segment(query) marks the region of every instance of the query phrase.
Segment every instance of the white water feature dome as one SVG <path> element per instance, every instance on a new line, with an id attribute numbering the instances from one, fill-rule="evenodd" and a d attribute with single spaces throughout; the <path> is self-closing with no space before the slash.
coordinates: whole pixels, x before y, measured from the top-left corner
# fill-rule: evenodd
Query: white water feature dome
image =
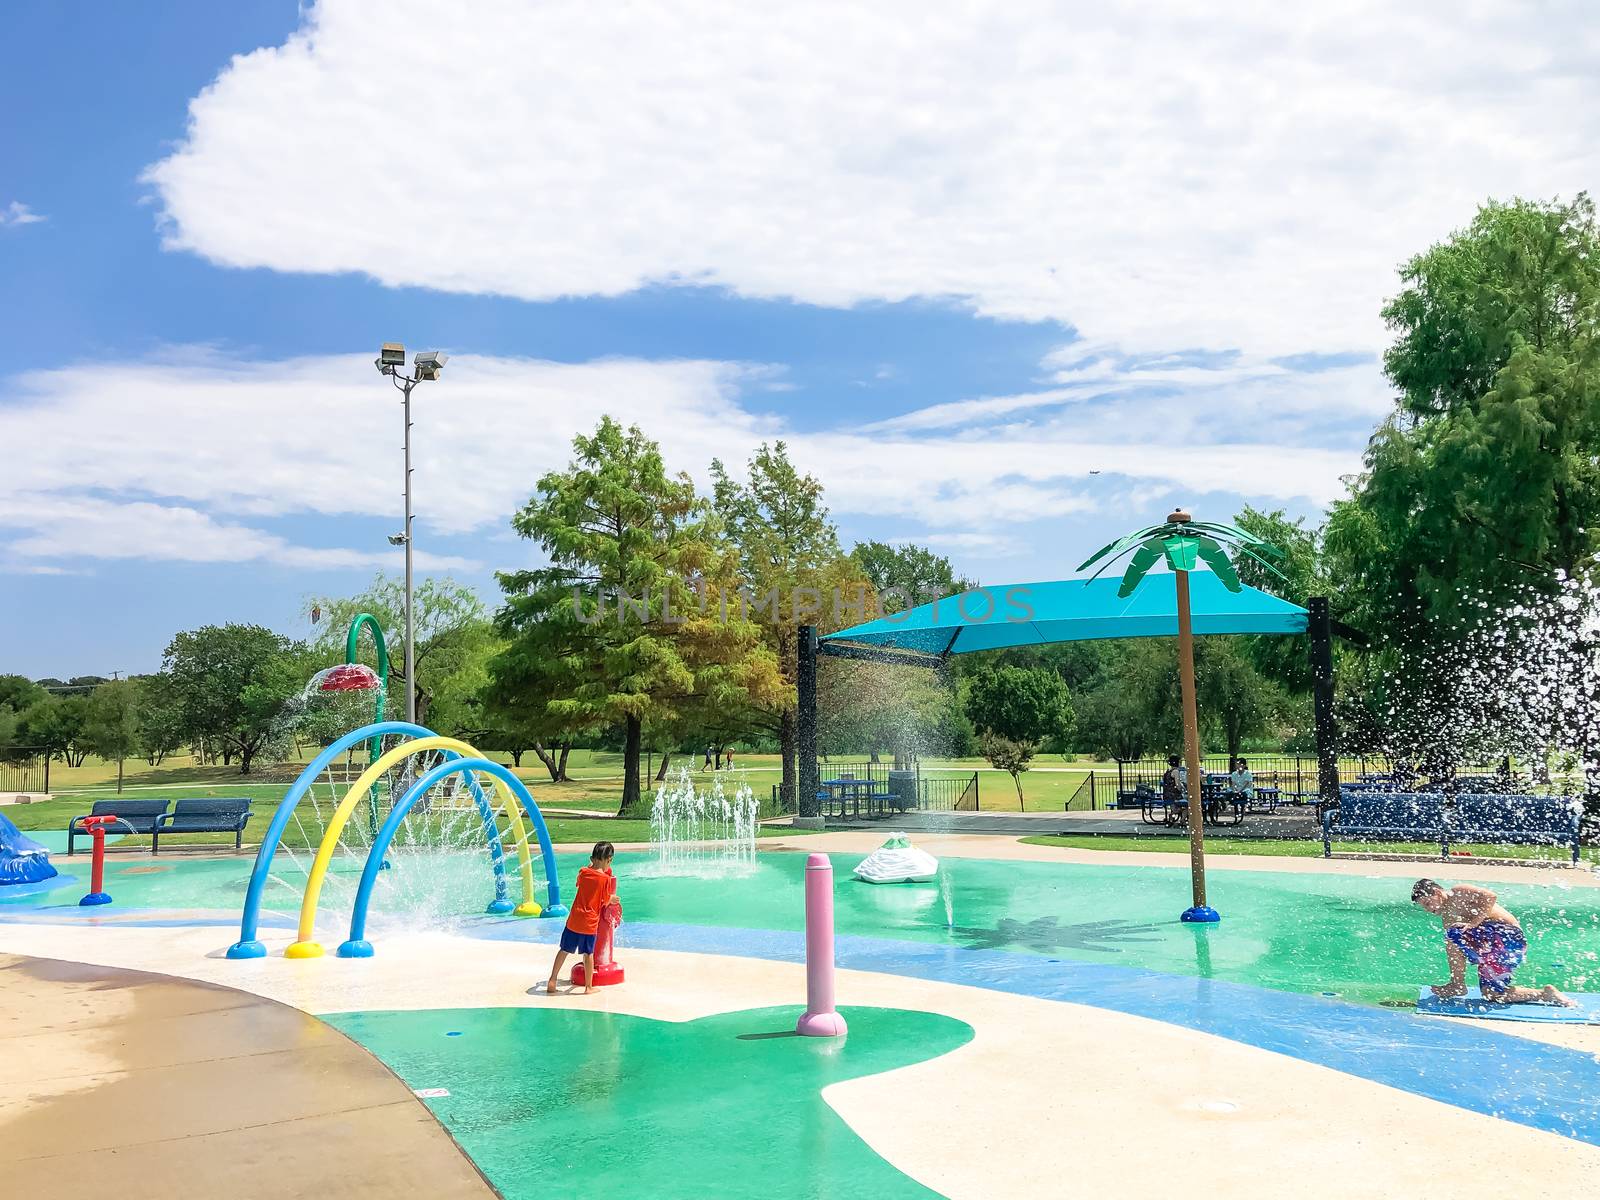
<path id="1" fill-rule="evenodd" d="M 881 884 L 904 882 L 928 882 L 936 877 L 939 867 L 938 860 L 927 852 L 913 847 L 904 833 L 896 832 L 878 849 L 857 865 L 854 872 L 856 877 L 870 883 Z"/>

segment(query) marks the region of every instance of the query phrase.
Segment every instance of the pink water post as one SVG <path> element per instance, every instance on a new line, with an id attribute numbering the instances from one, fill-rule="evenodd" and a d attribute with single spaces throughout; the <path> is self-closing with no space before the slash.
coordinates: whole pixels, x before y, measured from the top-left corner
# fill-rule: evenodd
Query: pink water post
<path id="1" fill-rule="evenodd" d="M 796 1033 L 805 1036 L 841 1036 L 847 1033 L 846 1021 L 835 1009 L 833 890 L 833 873 L 830 859 L 826 854 L 814 853 L 808 856 L 805 873 L 805 895 L 807 946 L 807 1009 L 797 1022 Z"/>

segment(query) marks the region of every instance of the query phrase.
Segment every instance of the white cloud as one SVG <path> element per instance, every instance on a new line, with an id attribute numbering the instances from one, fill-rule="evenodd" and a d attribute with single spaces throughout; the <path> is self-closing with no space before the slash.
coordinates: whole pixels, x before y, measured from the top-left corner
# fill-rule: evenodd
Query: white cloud
<path id="1" fill-rule="evenodd" d="M 932 532 L 915 539 L 890 539 L 895 542 L 915 542 L 937 551 L 958 552 L 981 556 L 986 559 L 1017 557 L 1026 552 L 1027 548 L 1020 539 L 1004 534 L 961 532 Z"/>
<path id="2" fill-rule="evenodd" d="M 0 574 L 36 576 L 61 576 L 85 574 L 89 573 L 85 568 L 70 568 L 52 564 L 42 563 L 10 561 L 0 561 Z"/>
<path id="3" fill-rule="evenodd" d="M 0 444 L 30 446 L 0 477 L 0 526 L 35 531 L 10 546 L 12 554 L 234 561 L 257 559 L 307 567 L 394 566 L 400 553 L 294 546 L 281 537 L 209 515 L 258 519 L 305 514 L 400 518 L 399 396 L 373 372 L 369 356 L 312 357 L 274 362 L 228 359 L 202 349 L 183 348 L 157 361 L 86 365 L 21 375 L 0 398 Z M 532 494 L 539 475 L 568 461 L 573 434 L 590 431 L 604 413 L 654 429 L 672 428 L 679 460 L 702 469 L 731 443 L 738 452 L 764 436 L 771 422 L 736 408 L 731 396 L 742 378 L 758 383 L 770 372 L 721 363 L 606 360 L 578 365 L 461 355 L 453 358 L 443 379 L 413 393 L 415 495 L 419 526 L 448 535 L 501 523 Z M 470 559 L 417 555 L 425 569 L 472 568 Z"/>
<path id="4" fill-rule="evenodd" d="M 25 225 L 43 222 L 48 219 L 44 216 L 33 211 L 28 205 L 17 201 L 12 201 L 5 207 L 0 209 L 0 227 Z"/>
<path id="5" fill-rule="evenodd" d="M 187 138 L 149 173 L 163 207 L 168 243 L 224 264 L 313 272 L 363 272 L 387 283 L 535 298 L 620 294 L 649 283 L 695 283 L 828 305 L 931 296 L 962 297 L 982 314 L 1070 321 L 1089 342 L 1141 353 L 1187 348 L 1238 349 L 1256 359 L 1306 351 L 1375 351 L 1382 338 L 1377 312 L 1400 260 L 1463 223 L 1486 196 L 1567 194 L 1592 184 L 1600 152 L 1600 24 L 1581 0 L 1541 4 L 1535 21 L 1518 5 L 1430 0 L 1403 6 L 1358 0 L 1299 5 L 1263 0 L 1218 8 L 1171 0 L 1135 5 L 1063 5 L 1046 0 L 996 0 L 932 10 L 915 0 L 782 6 L 711 0 L 687 5 L 321 0 L 286 44 L 235 58 L 192 103 Z M 395 39 L 428 46 L 422 69 L 396 67 Z"/>
<path id="6" fill-rule="evenodd" d="M 281 537 L 242 525 L 221 521 L 191 507 L 142 501 L 111 500 L 78 494 L 56 495 L 9 494 L 0 513 L 0 529 L 19 529 L 27 532 L 6 546 L 7 553 L 22 560 L 76 558 L 233 563 L 259 561 L 303 569 L 337 569 L 359 567 L 396 570 L 401 560 L 401 551 L 374 552 L 295 545 Z M 464 558 L 418 552 L 414 558 L 421 570 L 475 570 L 480 564 Z M 41 564 L 28 573 L 61 574 L 62 569 Z"/>
<path id="7" fill-rule="evenodd" d="M 413 397 L 416 512 L 429 550 L 460 550 L 460 535 L 493 533 L 534 493 L 538 477 L 569 462 L 572 438 L 608 414 L 659 439 L 670 468 L 689 471 L 704 488 L 713 456 L 738 469 L 762 440 L 785 438 L 799 467 L 820 477 L 836 516 L 903 519 L 950 547 L 996 556 L 1014 547 L 1001 537 L 1016 524 L 1073 517 L 1125 502 L 1130 487 L 1191 498 L 1206 492 L 1322 502 L 1339 493 L 1339 477 L 1359 465 L 1356 448 L 1326 449 L 1278 435 L 1296 428 L 1294 405 L 1272 425 L 1266 405 L 1256 404 L 1245 434 L 1216 438 L 1196 413 L 1181 415 L 1182 398 L 1130 396 L 1004 425 L 908 431 L 852 427 L 798 432 L 744 407 L 744 393 L 760 399 L 776 368 L 723 362 L 610 360 L 573 364 L 459 354 L 439 382 L 422 385 Z M 399 552 L 307 547 L 257 526 L 266 520 L 324 518 L 332 541 L 349 540 L 339 519 L 399 517 L 399 399 L 364 354 L 261 362 L 185 348 L 154 361 L 101 363 L 26 374 L 0 387 L 0 444 L 29 446 L 0 477 L 0 531 L 13 531 L 1 550 L 12 559 L 127 558 L 213 562 L 262 561 L 300 567 L 394 566 Z M 454 554 L 420 560 L 425 569 L 471 568 L 472 560 Z"/>

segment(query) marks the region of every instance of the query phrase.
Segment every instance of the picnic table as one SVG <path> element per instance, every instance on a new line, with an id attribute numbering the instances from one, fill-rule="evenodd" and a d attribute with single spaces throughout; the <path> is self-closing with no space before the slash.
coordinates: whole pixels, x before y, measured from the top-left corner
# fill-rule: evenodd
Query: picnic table
<path id="1" fill-rule="evenodd" d="M 1203 785 L 1202 796 L 1202 821 L 1215 826 L 1242 824 L 1245 813 L 1245 797 L 1239 793 Z M 1188 800 L 1186 795 L 1170 801 L 1154 790 L 1141 793 L 1141 819 L 1145 824 L 1172 826 L 1181 826 L 1187 823 Z"/>
<path id="2" fill-rule="evenodd" d="M 1283 801 L 1283 793 L 1276 784 L 1252 784 L 1249 796 L 1235 790 L 1229 778 L 1224 774 L 1219 782 L 1206 781 L 1205 798 L 1207 804 L 1215 803 L 1242 806 L 1244 813 L 1274 813 Z"/>
<path id="3" fill-rule="evenodd" d="M 871 779 L 846 776 L 820 781 L 821 791 L 817 794 L 823 802 L 825 815 L 833 815 L 835 805 L 839 819 L 845 818 L 847 806 L 852 817 L 860 819 L 862 804 L 866 803 L 868 816 L 883 816 L 891 806 L 902 811 L 905 807 L 898 794 L 888 788 L 887 783 Z"/>

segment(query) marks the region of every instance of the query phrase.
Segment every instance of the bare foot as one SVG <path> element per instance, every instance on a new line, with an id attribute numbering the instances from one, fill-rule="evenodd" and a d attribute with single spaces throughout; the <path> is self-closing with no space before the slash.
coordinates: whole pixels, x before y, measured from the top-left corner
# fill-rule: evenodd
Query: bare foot
<path id="1" fill-rule="evenodd" d="M 592 985 L 586 986 L 584 990 L 585 994 L 591 994 L 597 991 L 596 987 Z"/>
<path id="2" fill-rule="evenodd" d="M 1552 985 L 1546 985 L 1542 990 L 1542 1003 L 1573 1008 L 1577 1003 L 1568 998 Z"/>
<path id="3" fill-rule="evenodd" d="M 557 988 L 557 983 L 555 979 L 552 979 L 547 982 L 546 990 L 547 994 L 553 995 L 556 994 Z"/>

